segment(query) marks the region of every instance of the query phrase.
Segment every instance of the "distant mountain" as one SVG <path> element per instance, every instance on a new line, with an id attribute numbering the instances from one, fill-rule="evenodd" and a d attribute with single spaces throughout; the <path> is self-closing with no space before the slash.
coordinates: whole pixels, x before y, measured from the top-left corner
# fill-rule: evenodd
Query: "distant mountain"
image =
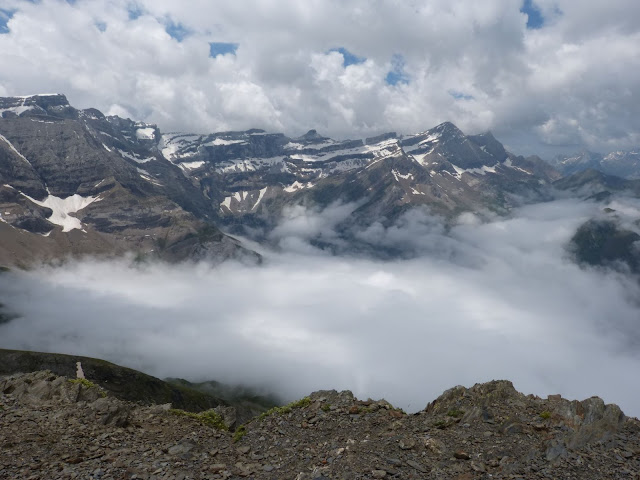
<path id="1" fill-rule="evenodd" d="M 615 176 L 606 174 L 600 171 L 592 169 L 587 169 L 562 178 L 554 182 L 553 186 L 559 190 L 569 192 L 574 196 L 599 200 L 606 200 L 614 194 L 622 194 L 629 195 L 640 198 L 640 180 L 628 180 Z"/>
<path id="2" fill-rule="evenodd" d="M 286 207 L 299 204 L 314 208 L 322 208 L 339 201 L 356 205 L 348 223 L 370 224 L 375 221 L 391 222 L 409 209 L 418 206 L 427 206 L 432 212 L 451 217 L 465 211 L 506 213 L 514 205 L 552 198 L 548 186 L 561 175 L 537 157 L 523 158 L 510 154 L 490 133 L 467 137 L 454 125 L 448 122 L 421 133 L 404 137 L 391 133 L 363 140 L 333 140 L 312 131 L 298 138 L 289 138 L 281 134 L 269 134 L 260 130 L 203 135 L 169 134 L 162 135 L 159 146 L 165 157 L 182 169 L 212 202 L 222 224 L 235 232 L 245 232 L 247 227 L 268 230 L 273 227 Z"/>
<path id="3" fill-rule="evenodd" d="M 629 180 L 606 174 L 596 170 L 588 169 L 563 178 L 554 183 L 554 187 L 571 195 L 591 201 L 600 202 L 603 207 L 601 213 L 583 223 L 577 230 L 569 242 L 568 249 L 578 264 L 611 268 L 625 273 L 640 274 L 640 218 L 638 218 L 637 209 L 623 205 L 617 204 L 615 200 L 622 196 L 640 200 L 640 180 Z"/>
<path id="4" fill-rule="evenodd" d="M 565 155 L 558 156 L 549 162 L 552 166 L 560 171 L 564 175 L 568 175 L 589 169 L 597 170 L 607 174 L 629 179 L 640 179 L 640 149 L 629 151 L 617 151 L 609 153 L 605 155 L 593 152 L 585 151 L 569 156 Z"/>
<path id="5" fill-rule="evenodd" d="M 449 121 L 416 135 L 405 136 L 389 133 L 362 140 L 332 140 L 313 130 L 298 138 L 256 130 L 207 134 L 163 133 L 155 125 L 104 115 L 96 109 L 79 110 L 70 106 L 64 94 L 0 98 L 0 263 L 13 263 L 60 257 L 67 254 L 135 252 L 140 255 L 175 260 L 208 258 L 218 260 L 232 256 L 252 256 L 238 242 L 219 231 L 218 225 L 233 233 L 262 232 L 262 238 L 278 223 L 286 209 L 299 204 L 317 210 L 336 203 L 349 203 L 354 210 L 338 229 L 353 225 L 390 224 L 413 207 L 426 207 L 432 212 L 450 219 L 465 211 L 505 214 L 515 205 L 554 198 L 550 185 L 561 174 L 537 157 L 522 158 L 507 152 L 491 133 L 467 136 Z"/>

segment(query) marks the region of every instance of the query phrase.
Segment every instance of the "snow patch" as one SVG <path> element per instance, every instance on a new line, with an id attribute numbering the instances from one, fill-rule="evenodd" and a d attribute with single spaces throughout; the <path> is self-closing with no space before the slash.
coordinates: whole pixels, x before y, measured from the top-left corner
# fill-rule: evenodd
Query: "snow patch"
<path id="1" fill-rule="evenodd" d="M 143 158 L 135 153 L 133 154 L 123 150 L 117 149 L 118 153 L 124 158 L 128 159 L 140 164 L 146 163 L 150 161 L 155 160 L 155 157 L 151 157 Z"/>
<path id="2" fill-rule="evenodd" d="M 177 165 L 184 170 L 188 170 L 187 171 L 199 168 L 205 164 L 205 161 L 195 161 L 191 162 L 184 162 Z"/>
<path id="3" fill-rule="evenodd" d="M 505 166 L 514 169 L 518 170 L 529 175 L 532 175 L 532 173 L 526 170 L 519 167 L 513 165 L 512 162 L 511 158 L 507 158 L 503 164 Z"/>
<path id="4" fill-rule="evenodd" d="M 456 172 L 453 176 L 460 180 L 463 173 L 469 173 L 483 175 L 487 173 L 496 173 L 496 168 L 499 164 L 494 165 L 493 167 L 489 167 L 484 165 L 482 167 L 478 168 L 463 169 L 453 164 L 452 165 Z"/>
<path id="5" fill-rule="evenodd" d="M 226 197 L 223 202 L 221 202 L 220 206 L 223 207 L 223 206 L 230 210 L 231 205 L 231 201 L 232 197 Z"/>
<path id="6" fill-rule="evenodd" d="M 220 173 L 243 172 L 255 171 L 260 168 L 264 168 L 283 163 L 284 157 L 280 157 L 257 158 L 251 158 L 240 160 L 233 160 L 222 163 L 215 170 Z"/>
<path id="7" fill-rule="evenodd" d="M 23 96 L 14 96 L 10 98 L 20 98 L 24 99 L 36 97 L 56 96 L 61 95 L 57 93 L 38 93 L 40 94 L 35 94 Z"/>
<path id="8" fill-rule="evenodd" d="M 164 185 L 151 176 L 151 174 L 145 170 L 140 168 L 136 168 L 141 178 L 155 185 L 160 186 L 164 186 Z"/>
<path id="9" fill-rule="evenodd" d="M 0 115 L 4 112 L 8 111 L 14 113 L 19 116 L 23 113 L 27 111 L 33 110 L 36 108 L 33 106 L 20 106 L 16 107 L 12 107 L 4 109 L 0 109 Z"/>
<path id="10" fill-rule="evenodd" d="M 205 146 L 223 146 L 235 144 L 246 144 L 247 142 L 243 140 L 229 140 L 221 138 L 217 138 L 212 141 L 204 144 L 202 145 Z"/>
<path id="11" fill-rule="evenodd" d="M 256 202 L 252 208 L 252 210 L 255 210 L 257 208 L 261 201 L 268 188 L 269 187 L 265 187 L 259 191 L 259 196 Z"/>
<path id="12" fill-rule="evenodd" d="M 150 127 L 146 127 L 142 128 L 137 128 L 136 133 L 136 137 L 140 140 L 152 140 L 154 139 L 154 135 L 155 129 Z"/>
<path id="13" fill-rule="evenodd" d="M 0 135 L 0 140 L 5 141 L 3 142 L 7 143 L 11 150 L 17 154 L 23 160 L 30 165 L 31 165 L 28 159 L 21 154 L 13 145 L 11 142 L 2 135 Z"/>
<path id="14" fill-rule="evenodd" d="M 440 131 L 437 133 L 431 134 L 416 144 L 407 147 L 403 147 L 406 153 L 408 153 L 423 147 L 427 144 L 434 144 L 438 142 L 442 135 Z M 413 136 L 407 137 L 409 139 L 421 136 L 428 132 L 424 132 Z"/>
<path id="15" fill-rule="evenodd" d="M 69 215 L 83 209 L 94 202 L 102 200 L 101 198 L 92 196 L 84 197 L 77 194 L 64 198 L 57 197 L 49 194 L 43 201 L 36 200 L 21 192 L 21 194 L 34 203 L 41 206 L 51 209 L 53 213 L 47 220 L 52 223 L 63 227 L 63 232 L 68 232 L 74 229 L 82 230 L 82 224 L 79 219 Z"/>
<path id="16" fill-rule="evenodd" d="M 309 181 L 305 184 L 295 181 L 294 183 L 288 186 L 283 189 L 285 192 L 291 193 L 301 189 L 311 188 L 315 185 Z"/>
<path id="17" fill-rule="evenodd" d="M 392 173 L 397 181 L 399 182 L 400 181 L 399 179 L 401 178 L 406 180 L 409 179 L 414 180 L 413 174 L 409 173 L 405 175 L 400 174 L 399 172 L 394 169 L 393 168 Z"/>

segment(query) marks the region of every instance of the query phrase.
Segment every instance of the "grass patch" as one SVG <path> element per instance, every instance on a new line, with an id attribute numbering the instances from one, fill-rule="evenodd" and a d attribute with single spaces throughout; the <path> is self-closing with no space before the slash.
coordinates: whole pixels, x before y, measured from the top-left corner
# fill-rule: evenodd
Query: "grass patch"
<path id="1" fill-rule="evenodd" d="M 233 442 L 235 443 L 239 441 L 243 438 L 246 433 L 246 429 L 244 425 L 242 425 L 238 427 L 234 433 L 233 438 Z"/>
<path id="2" fill-rule="evenodd" d="M 439 420 L 435 422 L 434 421 L 433 426 L 438 429 L 443 429 L 447 427 L 447 422 L 446 422 L 442 420 Z"/>
<path id="3" fill-rule="evenodd" d="M 96 384 L 84 378 L 79 378 L 75 379 L 69 379 L 68 381 L 72 384 L 84 386 L 86 388 L 95 388 L 100 390 L 100 396 L 104 398 L 105 397 L 107 396 L 106 392 L 103 390 Z"/>
<path id="4" fill-rule="evenodd" d="M 455 418 L 461 418 L 464 414 L 465 412 L 462 410 L 456 409 L 452 409 L 447 412 L 448 417 L 449 416 Z"/>
<path id="5" fill-rule="evenodd" d="M 331 405 L 329 404 L 324 404 L 321 406 L 321 410 L 324 412 L 328 412 L 330 411 Z"/>
<path id="6" fill-rule="evenodd" d="M 550 418 L 552 414 L 548 411 L 544 411 L 539 414 L 539 415 L 542 419 L 546 419 L 545 420 Z"/>
<path id="7" fill-rule="evenodd" d="M 260 420 L 272 415 L 276 414 L 281 415 L 287 414 L 293 411 L 293 409 L 306 407 L 310 405 L 311 401 L 309 397 L 305 397 L 301 399 L 284 406 L 274 407 L 267 411 L 262 413 L 258 418 Z"/>
<path id="8" fill-rule="evenodd" d="M 224 422 L 222 417 L 213 410 L 208 410 L 203 412 L 197 413 L 189 412 L 184 410 L 178 409 L 170 409 L 169 412 L 174 415 L 187 417 L 192 418 L 199 421 L 204 424 L 208 425 L 219 430 L 228 431 L 228 428 Z"/>

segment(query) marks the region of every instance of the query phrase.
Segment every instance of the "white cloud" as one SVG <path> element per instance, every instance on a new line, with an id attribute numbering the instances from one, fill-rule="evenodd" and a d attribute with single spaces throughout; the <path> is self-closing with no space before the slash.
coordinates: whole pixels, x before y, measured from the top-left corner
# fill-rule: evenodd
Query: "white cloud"
<path id="1" fill-rule="evenodd" d="M 604 150 L 633 147 L 640 143 L 640 107 L 631 97 L 640 85 L 640 38 L 640 5 L 630 0 L 585 3 L 574 0 L 535 0 L 548 22 L 539 30 L 526 30 L 526 17 L 513 0 L 491 0 L 485 2 L 430 0 L 416 2 L 320 1 L 308 2 L 251 0 L 247 2 L 198 1 L 185 8 L 179 1 L 137 1 L 142 15 L 129 19 L 130 2 L 123 0 L 79 0 L 72 4 L 58 0 L 44 0 L 38 3 L 4 0 L 2 8 L 17 9 L 8 25 L 10 33 L 0 35 L 0 91 L 17 94 L 56 90 L 67 94 L 75 105 L 108 110 L 116 104 L 140 119 L 157 122 L 165 130 L 213 131 L 256 127 L 296 135 L 314 127 L 334 137 L 359 137 L 391 130 L 407 133 L 423 130 L 448 119 L 470 133 L 490 128 L 516 151 L 546 151 L 583 146 Z M 402 55 L 410 84 L 386 85 L 385 78 L 395 54 Z M 238 43 L 236 54 L 209 58 L 209 41 Z M 341 55 L 329 49 L 343 47 L 368 61 L 344 68 Z M 170 37 L 164 29 L 169 21 L 189 31 L 181 43 Z M 458 92 L 464 97 L 456 99 L 450 92 Z M 103 33 L 97 25 L 107 25 Z"/>
<path id="2" fill-rule="evenodd" d="M 627 414 L 638 415 L 639 384 L 628 380 L 640 369 L 637 285 L 616 274 L 582 269 L 565 259 L 564 246 L 580 222 L 600 211 L 601 205 L 561 201 L 522 208 L 511 218 L 480 225 L 468 217 L 445 236 L 438 220 L 418 213 L 373 237 L 383 244 L 422 244 L 424 255 L 414 260 L 387 262 L 303 252 L 268 253 L 265 264 L 257 267 L 227 263 L 212 269 L 204 265 L 131 265 L 126 262 L 87 261 L 0 276 L 0 301 L 23 317 L 0 327 L 0 347 L 57 351 L 101 357 L 160 376 L 188 376 L 193 380 L 213 379 L 269 386 L 292 399 L 322 388 L 351 389 L 360 397 L 385 397 L 398 406 L 418 411 L 448 387 L 500 378 L 512 379 L 519 390 L 540 395 L 557 393 L 580 399 L 595 395 L 619 404 Z M 299 212 L 290 214 L 281 231 L 286 239 L 298 239 L 297 248 L 319 234 L 326 236 L 342 213 L 338 206 L 302 221 Z M 637 204 L 616 200 L 626 215 L 637 215 Z"/>

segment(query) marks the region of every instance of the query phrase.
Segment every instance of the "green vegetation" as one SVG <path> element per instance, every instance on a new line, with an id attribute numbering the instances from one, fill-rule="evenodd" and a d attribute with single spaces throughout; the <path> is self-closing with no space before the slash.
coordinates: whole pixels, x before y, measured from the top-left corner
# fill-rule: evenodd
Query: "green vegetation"
<path id="1" fill-rule="evenodd" d="M 282 415 L 290 413 L 293 409 L 298 408 L 303 408 L 308 406 L 312 403 L 309 397 L 305 397 L 301 399 L 284 406 L 274 407 L 267 411 L 261 414 L 257 419 L 261 420 L 271 415 L 275 414 Z"/>
<path id="2" fill-rule="evenodd" d="M 84 378 L 78 378 L 76 379 L 69 379 L 68 381 L 73 384 L 79 384 L 84 386 L 88 388 L 98 388 L 98 386 L 94 383 Z"/>
<path id="3" fill-rule="evenodd" d="M 539 416 L 543 419 L 545 419 L 545 420 L 550 418 L 552 414 L 548 411 L 542 411 Z"/>
<path id="4" fill-rule="evenodd" d="M 456 409 L 452 409 L 447 412 L 448 417 L 449 416 L 455 418 L 461 418 L 464 414 L 465 412 L 462 410 Z"/>
<path id="5" fill-rule="evenodd" d="M 100 396 L 104 398 L 105 397 L 107 396 L 106 392 L 103 390 L 96 384 L 84 378 L 78 378 L 76 379 L 68 379 L 69 383 L 83 386 L 86 388 L 95 388 L 100 390 Z"/>
<path id="6" fill-rule="evenodd" d="M 224 422 L 221 416 L 213 410 L 209 410 L 199 413 L 188 412 L 184 410 L 178 409 L 171 409 L 168 411 L 172 414 L 179 416 L 184 416 L 195 419 L 199 421 L 204 424 L 211 426 L 219 430 L 228 431 L 228 428 Z"/>
<path id="7" fill-rule="evenodd" d="M 192 383 L 186 380 L 177 378 L 166 378 L 165 381 L 179 388 L 189 388 L 217 398 L 225 402 L 230 405 L 246 407 L 251 413 L 249 417 L 254 417 L 274 407 L 283 404 L 278 398 L 270 394 L 262 394 L 258 391 L 249 387 L 238 385 L 227 385 L 213 380 L 199 383 Z M 246 420 L 250 419 L 245 417 Z"/>
<path id="8" fill-rule="evenodd" d="M 435 422 L 434 421 L 433 426 L 439 429 L 443 429 L 447 427 L 447 422 L 446 422 L 443 420 L 439 420 Z"/>
<path id="9" fill-rule="evenodd" d="M 331 405 L 329 404 L 323 404 L 321 407 L 322 411 L 327 412 L 329 412 L 331 407 Z"/>
<path id="10" fill-rule="evenodd" d="M 244 425 L 240 425 L 236 430 L 233 436 L 233 442 L 235 443 L 239 441 L 243 438 L 246 433 L 246 429 Z"/>

